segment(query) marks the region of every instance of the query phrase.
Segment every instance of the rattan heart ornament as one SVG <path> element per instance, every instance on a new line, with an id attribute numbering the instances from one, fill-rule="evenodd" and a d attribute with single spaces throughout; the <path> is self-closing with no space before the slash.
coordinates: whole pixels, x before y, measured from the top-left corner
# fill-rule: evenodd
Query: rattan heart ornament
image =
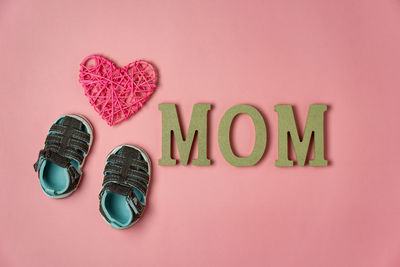
<path id="1" fill-rule="evenodd" d="M 85 91 L 85 95 L 89 98 L 89 102 L 99 114 L 110 126 L 115 125 L 127 119 L 136 113 L 149 98 L 156 87 L 156 73 L 154 67 L 149 63 L 141 60 L 133 62 L 122 68 L 117 67 L 113 62 L 101 56 L 93 55 L 84 59 L 81 64 L 79 79 Z"/>

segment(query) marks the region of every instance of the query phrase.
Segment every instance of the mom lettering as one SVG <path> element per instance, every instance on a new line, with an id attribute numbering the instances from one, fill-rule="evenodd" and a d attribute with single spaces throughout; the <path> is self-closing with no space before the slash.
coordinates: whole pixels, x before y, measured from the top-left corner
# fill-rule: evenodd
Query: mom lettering
<path id="1" fill-rule="evenodd" d="M 257 164 L 264 154 L 267 142 L 267 129 L 264 119 L 260 113 L 255 107 L 248 105 L 236 105 L 227 110 L 221 119 L 218 130 L 218 142 L 221 153 L 227 162 L 234 166 L 251 166 Z M 275 166 L 282 167 L 293 167 L 294 161 L 289 158 L 289 141 L 293 147 L 297 165 L 302 166 L 306 164 L 307 157 L 312 138 L 314 142 L 314 158 L 308 161 L 309 166 L 327 166 L 328 163 L 324 155 L 325 140 L 324 129 L 324 114 L 327 109 L 327 105 L 310 105 L 307 118 L 304 132 L 301 139 L 297 130 L 295 117 L 291 105 L 276 105 L 274 109 L 278 116 L 278 158 L 275 162 Z M 197 134 L 198 155 L 192 162 L 193 165 L 210 165 L 210 160 L 207 153 L 208 143 L 207 132 L 208 118 L 208 113 L 211 109 L 211 104 L 195 104 L 193 108 L 189 128 L 186 132 L 186 137 L 183 136 L 175 104 L 159 104 L 159 109 L 162 113 L 162 158 L 158 161 L 159 165 L 177 165 L 177 160 L 171 156 L 172 138 L 173 134 L 177 146 L 181 164 L 186 165 L 188 164 L 195 136 Z M 250 155 L 243 157 L 237 156 L 232 150 L 230 138 L 230 128 L 235 117 L 240 114 L 247 114 L 252 119 L 255 129 L 255 141 L 253 149 Z"/>

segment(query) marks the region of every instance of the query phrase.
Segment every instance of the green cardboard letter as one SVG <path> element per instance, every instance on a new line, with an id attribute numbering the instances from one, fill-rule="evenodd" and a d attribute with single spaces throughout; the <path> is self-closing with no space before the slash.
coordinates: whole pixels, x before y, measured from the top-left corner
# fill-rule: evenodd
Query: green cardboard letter
<path id="1" fill-rule="evenodd" d="M 171 134 L 173 133 L 176 141 L 182 164 L 187 166 L 189 158 L 196 131 L 197 132 L 198 146 L 198 158 L 193 160 L 193 165 L 210 165 L 210 161 L 207 157 L 207 118 L 208 112 L 211 108 L 211 104 L 194 104 L 188 132 L 185 139 L 183 138 L 175 104 L 159 104 L 159 109 L 162 113 L 162 158 L 158 161 L 159 165 L 176 165 L 176 159 L 171 159 Z"/>
<path id="2" fill-rule="evenodd" d="M 257 109 L 251 106 L 247 105 L 238 105 L 234 106 L 227 110 L 223 116 L 219 125 L 218 136 L 218 141 L 221 152 L 227 162 L 234 166 L 251 166 L 256 164 L 260 160 L 264 153 L 267 141 L 267 135 L 266 126 L 264 120 L 262 116 Z M 234 154 L 231 147 L 230 140 L 230 128 L 234 117 L 241 113 L 248 114 L 253 121 L 255 128 L 255 142 L 252 153 L 246 157 L 239 157 Z"/>
<path id="3" fill-rule="evenodd" d="M 327 166 L 328 162 L 324 157 L 324 113 L 327 109 L 327 105 L 310 105 L 303 137 L 300 139 L 297 129 L 292 107 L 291 105 L 276 105 L 274 110 L 278 113 L 278 160 L 275 161 L 275 166 L 282 167 L 289 167 L 293 166 L 293 161 L 288 159 L 288 135 L 290 134 L 296 157 L 297 163 L 300 166 L 304 166 L 309 148 L 311 137 L 314 136 L 314 159 L 309 161 L 309 166 Z"/>

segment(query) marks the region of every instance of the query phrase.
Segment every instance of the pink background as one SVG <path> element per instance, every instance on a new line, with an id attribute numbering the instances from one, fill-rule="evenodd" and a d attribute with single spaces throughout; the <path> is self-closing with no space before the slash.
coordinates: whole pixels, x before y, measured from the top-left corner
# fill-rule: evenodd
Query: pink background
<path id="1" fill-rule="evenodd" d="M 400 183 L 398 168 L 400 57 L 400 1 L 318 0 L 290 1 L 171 1 L 63 1 L 25 1 L 1 0 L 0 5 L 0 78 L 1 82 L 0 145 L 0 266 L 353 266 L 400 266 Z M 84 57 L 95 52 L 105 55 L 121 66 L 137 59 L 149 60 L 159 68 L 160 84 L 150 101 L 131 119 L 113 128 L 109 127 L 90 106 L 78 81 L 79 64 Z M 117 231 L 105 223 L 98 212 L 98 193 L 101 187 L 105 157 L 110 150 L 121 143 L 140 145 L 151 155 L 154 167 L 148 207 L 141 221 L 129 230 Z M 72 112 L 86 115 L 95 127 L 94 145 L 84 168 L 84 178 L 78 190 L 70 198 L 55 200 L 44 195 L 32 167 L 52 122 L 59 115 Z M 303 128 L 309 104 L 327 103 L 327 155 L 330 165 L 325 168 L 300 167 L 288 168 L 273 167 L 277 156 L 277 116 L 273 109 L 275 104 L 294 104 L 299 124 Z M 158 166 L 157 161 L 161 156 L 161 114 L 157 107 L 159 103 L 177 103 L 186 129 L 194 103 L 211 103 L 209 153 L 213 163 L 210 167 Z M 253 105 L 263 113 L 268 124 L 268 146 L 264 157 L 257 166 L 245 168 L 231 167 L 222 157 L 217 144 L 217 129 L 223 113 L 231 106 L 245 103 Z M 234 127 L 235 148 L 243 155 L 251 151 L 254 135 L 250 118 L 241 115 Z"/>

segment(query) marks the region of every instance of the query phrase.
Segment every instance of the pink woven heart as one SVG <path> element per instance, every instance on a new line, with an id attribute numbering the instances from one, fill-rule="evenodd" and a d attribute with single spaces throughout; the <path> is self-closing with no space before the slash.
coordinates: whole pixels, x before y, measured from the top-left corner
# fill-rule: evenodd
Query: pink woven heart
<path id="1" fill-rule="evenodd" d="M 117 67 L 113 62 L 103 57 L 97 55 L 93 55 L 84 59 L 81 65 L 79 79 L 85 91 L 85 95 L 89 98 L 89 102 L 106 122 L 111 126 L 120 123 L 136 113 L 148 99 L 153 92 L 156 86 L 156 74 L 153 66 L 149 63 L 141 60 L 133 62 L 122 68 Z"/>

